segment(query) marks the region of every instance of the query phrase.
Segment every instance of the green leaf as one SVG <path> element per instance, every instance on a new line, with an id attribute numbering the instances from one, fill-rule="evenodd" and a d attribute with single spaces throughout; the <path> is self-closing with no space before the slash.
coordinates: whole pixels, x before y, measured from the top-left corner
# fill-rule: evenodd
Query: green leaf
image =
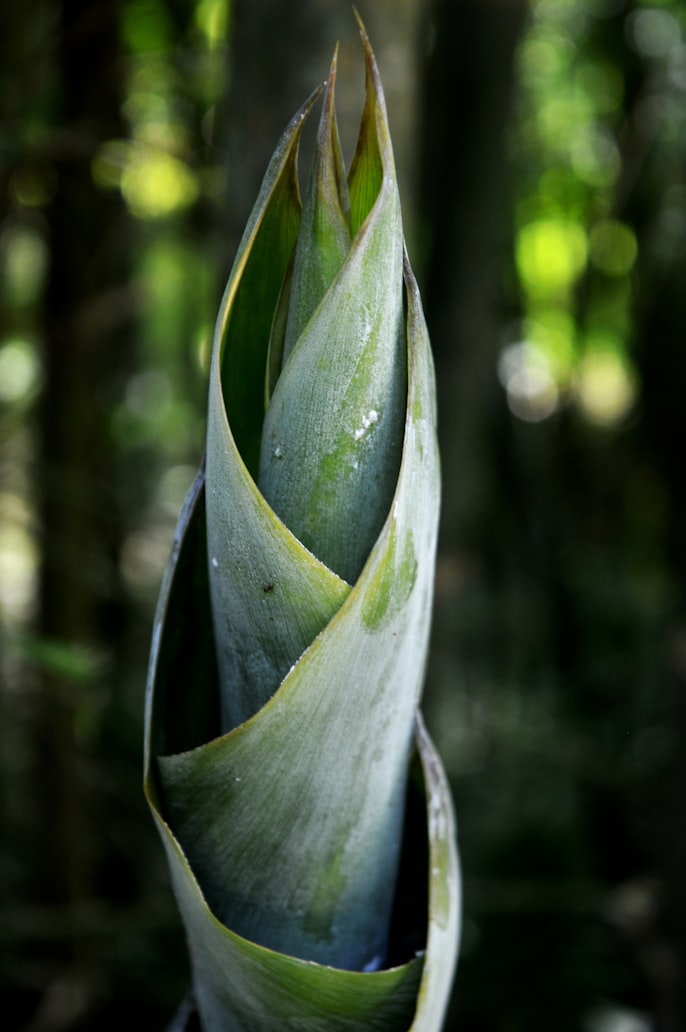
<path id="1" fill-rule="evenodd" d="M 402 295 L 402 263 L 403 241 L 400 207 L 382 91 L 372 53 L 368 50 L 367 105 L 372 115 L 363 121 L 363 131 L 369 138 L 358 145 L 357 177 L 370 181 L 368 154 L 377 155 L 383 174 L 376 182 L 377 193 L 341 267 L 292 350 L 274 390 L 264 423 L 258 486 L 270 505 L 303 544 L 348 583 L 356 581 L 386 518 L 397 479 L 407 398 L 407 380 Z M 304 279 L 309 279 L 312 255 L 307 232 L 308 249 L 296 252 L 293 280 L 299 279 L 299 260 L 305 260 Z M 331 186 L 336 178 L 331 170 L 328 180 Z"/>
<path id="2" fill-rule="evenodd" d="M 365 51 L 365 73 L 366 77 L 365 100 L 356 150 L 351 166 L 349 178 L 350 212 L 351 227 L 353 234 L 357 233 L 367 217 L 380 190 L 384 175 L 396 178 L 392 160 L 392 149 L 381 83 L 371 46 L 360 18 L 355 11 Z"/>
<path id="3" fill-rule="evenodd" d="M 457 942 L 460 894 L 452 808 L 441 763 L 420 721 L 416 733 L 416 745 L 421 762 L 429 837 L 429 923 L 426 956 L 384 971 L 365 973 L 342 971 L 280 955 L 242 939 L 220 925 L 212 915 L 187 862 L 164 821 L 155 814 L 169 860 L 173 884 L 186 927 L 193 968 L 195 995 L 206 1032 L 275 1032 L 282 1029 L 306 1027 L 311 1032 L 439 1032 L 451 986 Z"/>
<path id="4" fill-rule="evenodd" d="M 452 978 L 457 944 L 459 911 L 459 877 L 450 794 L 440 762 L 418 716 L 415 742 L 421 765 L 420 792 L 425 795 L 423 826 L 420 806 L 417 823 L 405 833 L 414 858 L 423 834 L 428 837 L 428 929 L 425 958 L 382 972 L 365 973 L 346 972 L 285 957 L 246 941 L 223 927 L 209 909 L 187 860 L 166 820 L 155 774 L 154 754 L 164 735 L 162 726 L 169 717 L 168 697 L 177 693 L 176 672 L 184 683 L 184 660 L 190 670 L 213 642 L 196 638 L 191 623 L 176 623 L 181 599 L 191 610 L 203 608 L 202 548 L 197 531 L 202 528 L 204 475 L 201 471 L 182 513 L 172 556 L 166 573 L 156 617 L 146 701 L 146 740 L 145 791 L 169 859 L 174 889 L 186 927 L 192 963 L 195 993 L 205 1030 L 271 1032 L 307 1022 L 308 1032 L 361 1032 L 375 1029 L 382 1032 L 439 1032 Z M 192 694 L 179 695 L 179 717 L 189 717 L 196 707 Z M 414 889 L 425 868 L 409 871 L 408 883 Z M 407 904 L 402 894 L 396 907 L 404 913 Z"/>
<path id="5" fill-rule="evenodd" d="M 313 97 L 292 121 L 274 155 L 242 242 L 220 309 L 211 364 L 207 444 L 207 530 L 210 587 L 221 682 L 223 725 L 225 729 L 241 724 L 268 700 L 287 672 L 339 608 L 350 587 L 311 555 L 275 516 L 255 484 L 244 450 L 261 428 L 269 330 L 256 289 L 264 264 L 273 288 L 270 298 L 272 312 L 278 295 L 276 280 L 283 277 L 287 263 L 285 248 L 276 268 L 273 261 L 284 235 L 280 206 L 286 205 L 288 226 L 293 212 L 292 176 L 302 121 L 313 101 Z M 261 332 L 244 328 L 252 307 L 258 312 Z M 258 352 L 262 367 L 257 368 L 254 351 Z"/>
<path id="6" fill-rule="evenodd" d="M 219 739 L 185 754 L 159 759 L 169 818 L 208 900 L 218 918 L 242 935 L 288 953 L 358 970 L 385 955 L 402 823 L 406 774 L 414 714 L 422 683 L 432 592 L 437 521 L 438 473 L 433 411 L 432 370 L 425 325 L 413 309 L 408 324 L 409 390 L 402 464 L 389 516 L 359 580 L 324 630 L 312 642 L 256 717 Z M 281 524 L 264 514 L 261 538 Z M 293 561 L 294 580 L 299 567 L 297 554 Z"/>
<path id="7" fill-rule="evenodd" d="M 273 156 L 263 182 L 261 190 L 240 244 L 222 303 L 218 328 L 222 354 L 221 379 L 227 406 L 231 413 L 232 432 L 246 466 L 256 475 L 258 462 L 262 421 L 265 368 L 273 313 L 296 238 L 300 219 L 301 206 L 297 175 L 297 154 L 302 126 L 321 90 L 316 90 L 291 121 Z"/>
<path id="8" fill-rule="evenodd" d="M 163 840 L 188 938 L 195 996 L 204 1030 L 259 1032 L 282 1029 L 438 1032 L 449 992 L 457 944 L 459 890 L 453 816 L 445 777 L 418 714 L 430 622 L 439 498 L 433 367 L 417 286 L 406 257 L 383 95 L 371 48 L 363 33 L 367 62 L 367 99 L 349 185 L 353 239 L 348 248 L 346 190 L 329 83 L 311 184 L 301 219 L 295 165 L 301 126 L 313 97 L 290 124 L 272 159 L 236 259 L 219 314 L 211 367 L 206 461 L 184 507 L 156 613 L 146 704 L 145 791 Z M 258 490 L 256 457 L 265 393 L 268 399 Z"/>
<path id="9" fill-rule="evenodd" d="M 184 920 L 192 962 L 195 996 L 203 1017 L 204 1030 L 269 1032 L 305 1021 L 310 1032 L 362 1032 L 366 1029 L 393 1032 L 406 1028 L 413 1012 L 422 968 L 420 958 L 385 971 L 364 974 L 335 969 L 284 956 L 247 941 L 220 924 L 208 906 L 191 867 L 167 821 L 156 770 L 155 752 L 177 739 L 186 720 L 197 718 L 197 699 L 189 689 L 187 675 L 213 651 L 211 624 L 205 627 L 205 636 L 196 634 L 203 621 L 181 620 L 184 605 L 190 615 L 203 613 L 207 604 L 202 536 L 204 511 L 205 474 L 202 469 L 190 492 L 179 521 L 174 548 L 165 575 L 155 620 L 146 702 L 145 791 L 167 854 L 175 894 Z M 205 687 L 210 690 L 213 683 L 211 667 L 206 672 Z M 212 725 L 212 715 L 204 715 L 205 733 Z"/>
<path id="10" fill-rule="evenodd" d="M 332 64 L 325 94 L 313 163 L 296 246 L 287 325 L 283 354 L 284 364 L 314 311 L 343 263 L 351 245 L 349 202 L 334 106 L 334 89 L 336 70 L 336 53 Z"/>
<path id="11" fill-rule="evenodd" d="M 456 826 L 449 785 L 440 758 L 427 733 L 420 713 L 418 712 L 415 742 L 421 760 L 427 807 L 429 848 L 429 871 L 428 932 L 425 958 L 415 1015 L 409 1032 L 440 1032 L 452 987 L 461 928 L 461 881 L 456 841 Z"/>

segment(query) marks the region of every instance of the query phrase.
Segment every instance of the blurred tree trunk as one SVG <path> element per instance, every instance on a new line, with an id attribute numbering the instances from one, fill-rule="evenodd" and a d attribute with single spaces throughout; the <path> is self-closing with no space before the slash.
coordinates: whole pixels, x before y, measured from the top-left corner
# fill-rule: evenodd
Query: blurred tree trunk
<path id="1" fill-rule="evenodd" d="M 672 762 L 668 778 L 651 797 L 655 815 L 655 858 L 661 876 L 657 937 L 641 945 L 646 970 L 656 995 L 656 1032 L 676 1032 L 686 1027 L 686 801 L 686 581 L 686 477 L 682 444 L 686 441 L 686 407 L 683 400 L 686 387 L 686 307 L 683 288 L 683 260 L 660 265 L 654 261 L 642 270 L 642 285 L 651 301 L 640 314 L 635 336 L 640 345 L 639 357 L 643 390 L 643 429 L 649 467 L 661 478 L 665 486 L 667 507 L 665 563 L 670 575 L 672 602 L 663 643 L 666 653 L 655 657 L 657 667 L 666 671 L 661 682 L 667 696 L 666 709 L 670 716 L 673 739 Z"/>
<path id="2" fill-rule="evenodd" d="M 471 564 L 489 563 L 495 542 L 485 543 L 484 527 L 497 509 L 509 503 L 501 483 L 495 483 L 502 391 L 496 377 L 504 292 L 501 280 L 512 236 L 511 192 L 513 186 L 507 165 L 507 130 L 513 102 L 515 48 L 525 27 L 528 0 L 433 0 L 429 9 L 426 35 L 432 44 L 426 60 L 422 120 L 423 133 L 417 144 L 421 162 L 419 275 L 436 364 L 443 493 L 433 637 L 425 705 L 429 727 L 436 732 L 440 748 L 443 718 L 434 718 L 432 703 L 440 701 L 441 668 L 447 669 L 455 692 L 463 691 L 467 674 L 457 641 L 465 622 L 463 586 Z M 474 1021 L 464 983 L 473 976 L 482 990 L 490 976 L 478 969 L 491 961 L 477 952 L 461 960 L 447 1028 Z M 472 876 L 470 842 L 462 842 L 466 876 Z M 467 888 L 465 918 L 470 921 L 471 897 Z M 477 1021 L 488 1012 L 480 999 Z"/>
<path id="3" fill-rule="evenodd" d="M 436 366 L 443 491 L 432 654 L 465 677 L 465 662 L 482 662 L 496 640 L 497 616 L 494 607 L 479 631 L 472 658 L 457 654 L 456 637 L 465 624 L 464 591 L 466 584 L 483 583 L 482 569 L 500 563 L 507 548 L 497 530 L 502 513 L 511 507 L 510 487 L 501 475 L 502 457 L 508 450 L 503 392 L 497 378 L 497 360 L 508 292 L 502 278 L 512 249 L 512 177 L 507 165 L 508 131 L 514 103 L 514 55 L 527 21 L 528 0 L 432 0 L 427 35 L 432 44 L 427 58 L 424 84 L 420 219 L 422 230 L 419 275 Z M 426 697 L 427 721 L 432 728 L 430 677 Z M 496 670 L 502 647 L 488 660 Z"/>
<path id="4" fill-rule="evenodd" d="M 52 165 L 56 191 L 45 213 L 50 266 L 44 308 L 45 383 L 40 419 L 39 514 L 42 531 L 39 632 L 47 640 L 105 651 L 117 637 L 114 603 L 118 535 L 112 445 L 109 438 L 107 402 L 121 357 L 116 340 L 128 313 L 124 297 L 118 294 L 127 246 L 127 232 L 118 195 L 102 193 L 92 181 L 91 162 L 102 141 L 122 135 L 120 104 L 119 1 L 63 0 L 56 10 L 56 50 L 50 57 L 54 70 L 54 127 L 45 144 L 45 157 Z M 38 815 L 37 898 L 71 907 L 91 896 L 95 825 L 86 807 L 87 779 L 77 742 L 78 691 L 91 687 L 48 667 L 44 672 L 35 721 L 35 796 Z"/>
<path id="5" fill-rule="evenodd" d="M 443 539 L 449 548 L 459 525 L 461 531 L 483 511 L 483 473 L 491 464 L 492 428 L 496 423 L 493 406 L 500 403 L 502 393 L 494 373 L 504 292 L 500 279 L 511 240 L 511 181 L 507 166 L 507 128 L 512 109 L 514 51 L 525 24 L 528 0 L 434 0 L 429 12 L 432 47 L 427 60 L 423 118 L 421 201 L 423 240 L 422 286 L 437 368 L 441 442 L 444 470 Z"/>
<path id="6" fill-rule="evenodd" d="M 623 175 L 617 187 L 616 215 L 635 228 L 639 243 L 635 283 L 631 342 L 641 388 L 640 406 L 635 422 L 622 442 L 627 471 L 638 471 L 650 488 L 632 498 L 631 519 L 639 525 L 653 509 L 661 513 L 655 531 L 664 580 L 661 606 L 656 606 L 657 629 L 650 654 L 650 684 L 658 703 L 653 720 L 663 722 L 670 735 L 664 771 L 628 794 L 628 804 L 641 816 L 645 851 L 658 887 L 656 905 L 625 931 L 651 991 L 656 1032 L 679 1032 L 686 1027 L 686 739 L 686 470 L 682 448 L 686 439 L 686 347 L 686 297 L 684 293 L 684 244 L 674 252 L 660 223 L 665 219 L 665 201 L 681 180 L 686 163 L 686 142 L 681 134 L 669 139 L 657 103 L 652 119 L 645 119 L 645 103 L 654 96 L 656 67 L 648 61 L 626 72 L 632 87 L 625 102 L 626 118 L 623 136 Z M 662 96 L 665 108 L 680 95 L 674 83 Z M 628 696 L 639 699 L 641 676 L 637 675 Z M 644 548 L 650 536 L 644 531 Z"/>

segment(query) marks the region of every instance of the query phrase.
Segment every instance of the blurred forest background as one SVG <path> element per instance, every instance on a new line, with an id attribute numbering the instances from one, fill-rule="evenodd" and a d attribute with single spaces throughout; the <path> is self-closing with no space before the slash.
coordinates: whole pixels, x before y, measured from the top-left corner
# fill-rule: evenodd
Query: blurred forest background
<path id="1" fill-rule="evenodd" d="M 434 629 L 424 708 L 455 790 L 465 884 L 464 940 L 446 1032 L 680 1032 L 686 1025 L 686 4 L 677 0 L 359 0 L 384 78 L 404 202 L 408 245 L 422 289 L 437 362 L 444 496 Z M 36 0 L 2 4 L 0 39 L 0 1006 L 3 1029 L 30 1032 L 165 1026 L 186 988 L 188 963 L 163 857 L 141 790 L 143 696 L 152 613 L 178 510 L 202 455 L 208 347 L 221 290 L 269 155 L 293 110 L 326 74 L 334 42 L 342 41 L 339 110 L 348 159 L 362 103 L 362 60 L 349 0 Z"/>

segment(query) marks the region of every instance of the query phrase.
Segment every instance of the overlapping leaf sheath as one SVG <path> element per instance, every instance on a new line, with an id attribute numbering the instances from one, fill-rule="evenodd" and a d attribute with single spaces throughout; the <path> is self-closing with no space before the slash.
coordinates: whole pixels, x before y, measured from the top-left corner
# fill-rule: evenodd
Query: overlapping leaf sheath
<path id="1" fill-rule="evenodd" d="M 207 1029 L 439 1029 L 457 940 L 457 882 L 451 807 L 438 760 L 417 720 L 431 609 L 439 491 L 432 365 L 417 287 L 404 254 L 400 210 L 383 97 L 374 59 L 366 39 L 367 96 L 356 155 L 346 182 L 333 109 L 334 68 L 326 92 L 314 163 L 302 210 L 295 171 L 300 129 L 314 97 L 293 120 L 275 153 L 239 249 L 218 320 L 211 371 L 206 462 L 183 513 L 156 620 L 149 684 L 146 787 L 167 851 L 188 934 L 200 1017 Z M 402 848 L 412 794 L 420 790 L 407 780 L 413 749 L 418 756 L 417 782 L 429 805 L 419 818 L 419 841 L 429 833 L 417 870 L 409 871 Z M 429 915 L 413 916 L 427 904 L 412 880 L 429 881 Z"/>

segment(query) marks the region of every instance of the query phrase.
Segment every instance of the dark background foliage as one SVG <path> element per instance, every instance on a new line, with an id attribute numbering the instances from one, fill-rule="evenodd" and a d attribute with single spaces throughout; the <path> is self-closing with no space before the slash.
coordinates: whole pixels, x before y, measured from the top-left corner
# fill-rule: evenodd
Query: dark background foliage
<path id="1" fill-rule="evenodd" d="M 382 70 L 395 142 L 410 252 L 422 287 L 437 362 L 444 496 L 433 640 L 425 696 L 425 712 L 454 786 L 465 882 L 464 940 L 447 1031 L 680 1032 L 686 1025 L 686 481 L 683 471 L 686 410 L 686 10 L 678 0 L 379 0 L 361 7 Z M 141 792 L 142 705 L 152 613 L 178 510 L 202 452 L 206 368 L 213 318 L 237 240 L 271 150 L 289 117 L 327 70 L 334 41 L 342 40 L 339 109 L 348 156 L 362 102 L 361 56 L 348 0 L 37 0 L 3 5 L 0 30 L 0 907 L 0 1004 L 3 1028 L 28 1032 L 120 1028 L 123 1020 L 162 1029 L 185 991 L 188 963 L 163 859 Z"/>

